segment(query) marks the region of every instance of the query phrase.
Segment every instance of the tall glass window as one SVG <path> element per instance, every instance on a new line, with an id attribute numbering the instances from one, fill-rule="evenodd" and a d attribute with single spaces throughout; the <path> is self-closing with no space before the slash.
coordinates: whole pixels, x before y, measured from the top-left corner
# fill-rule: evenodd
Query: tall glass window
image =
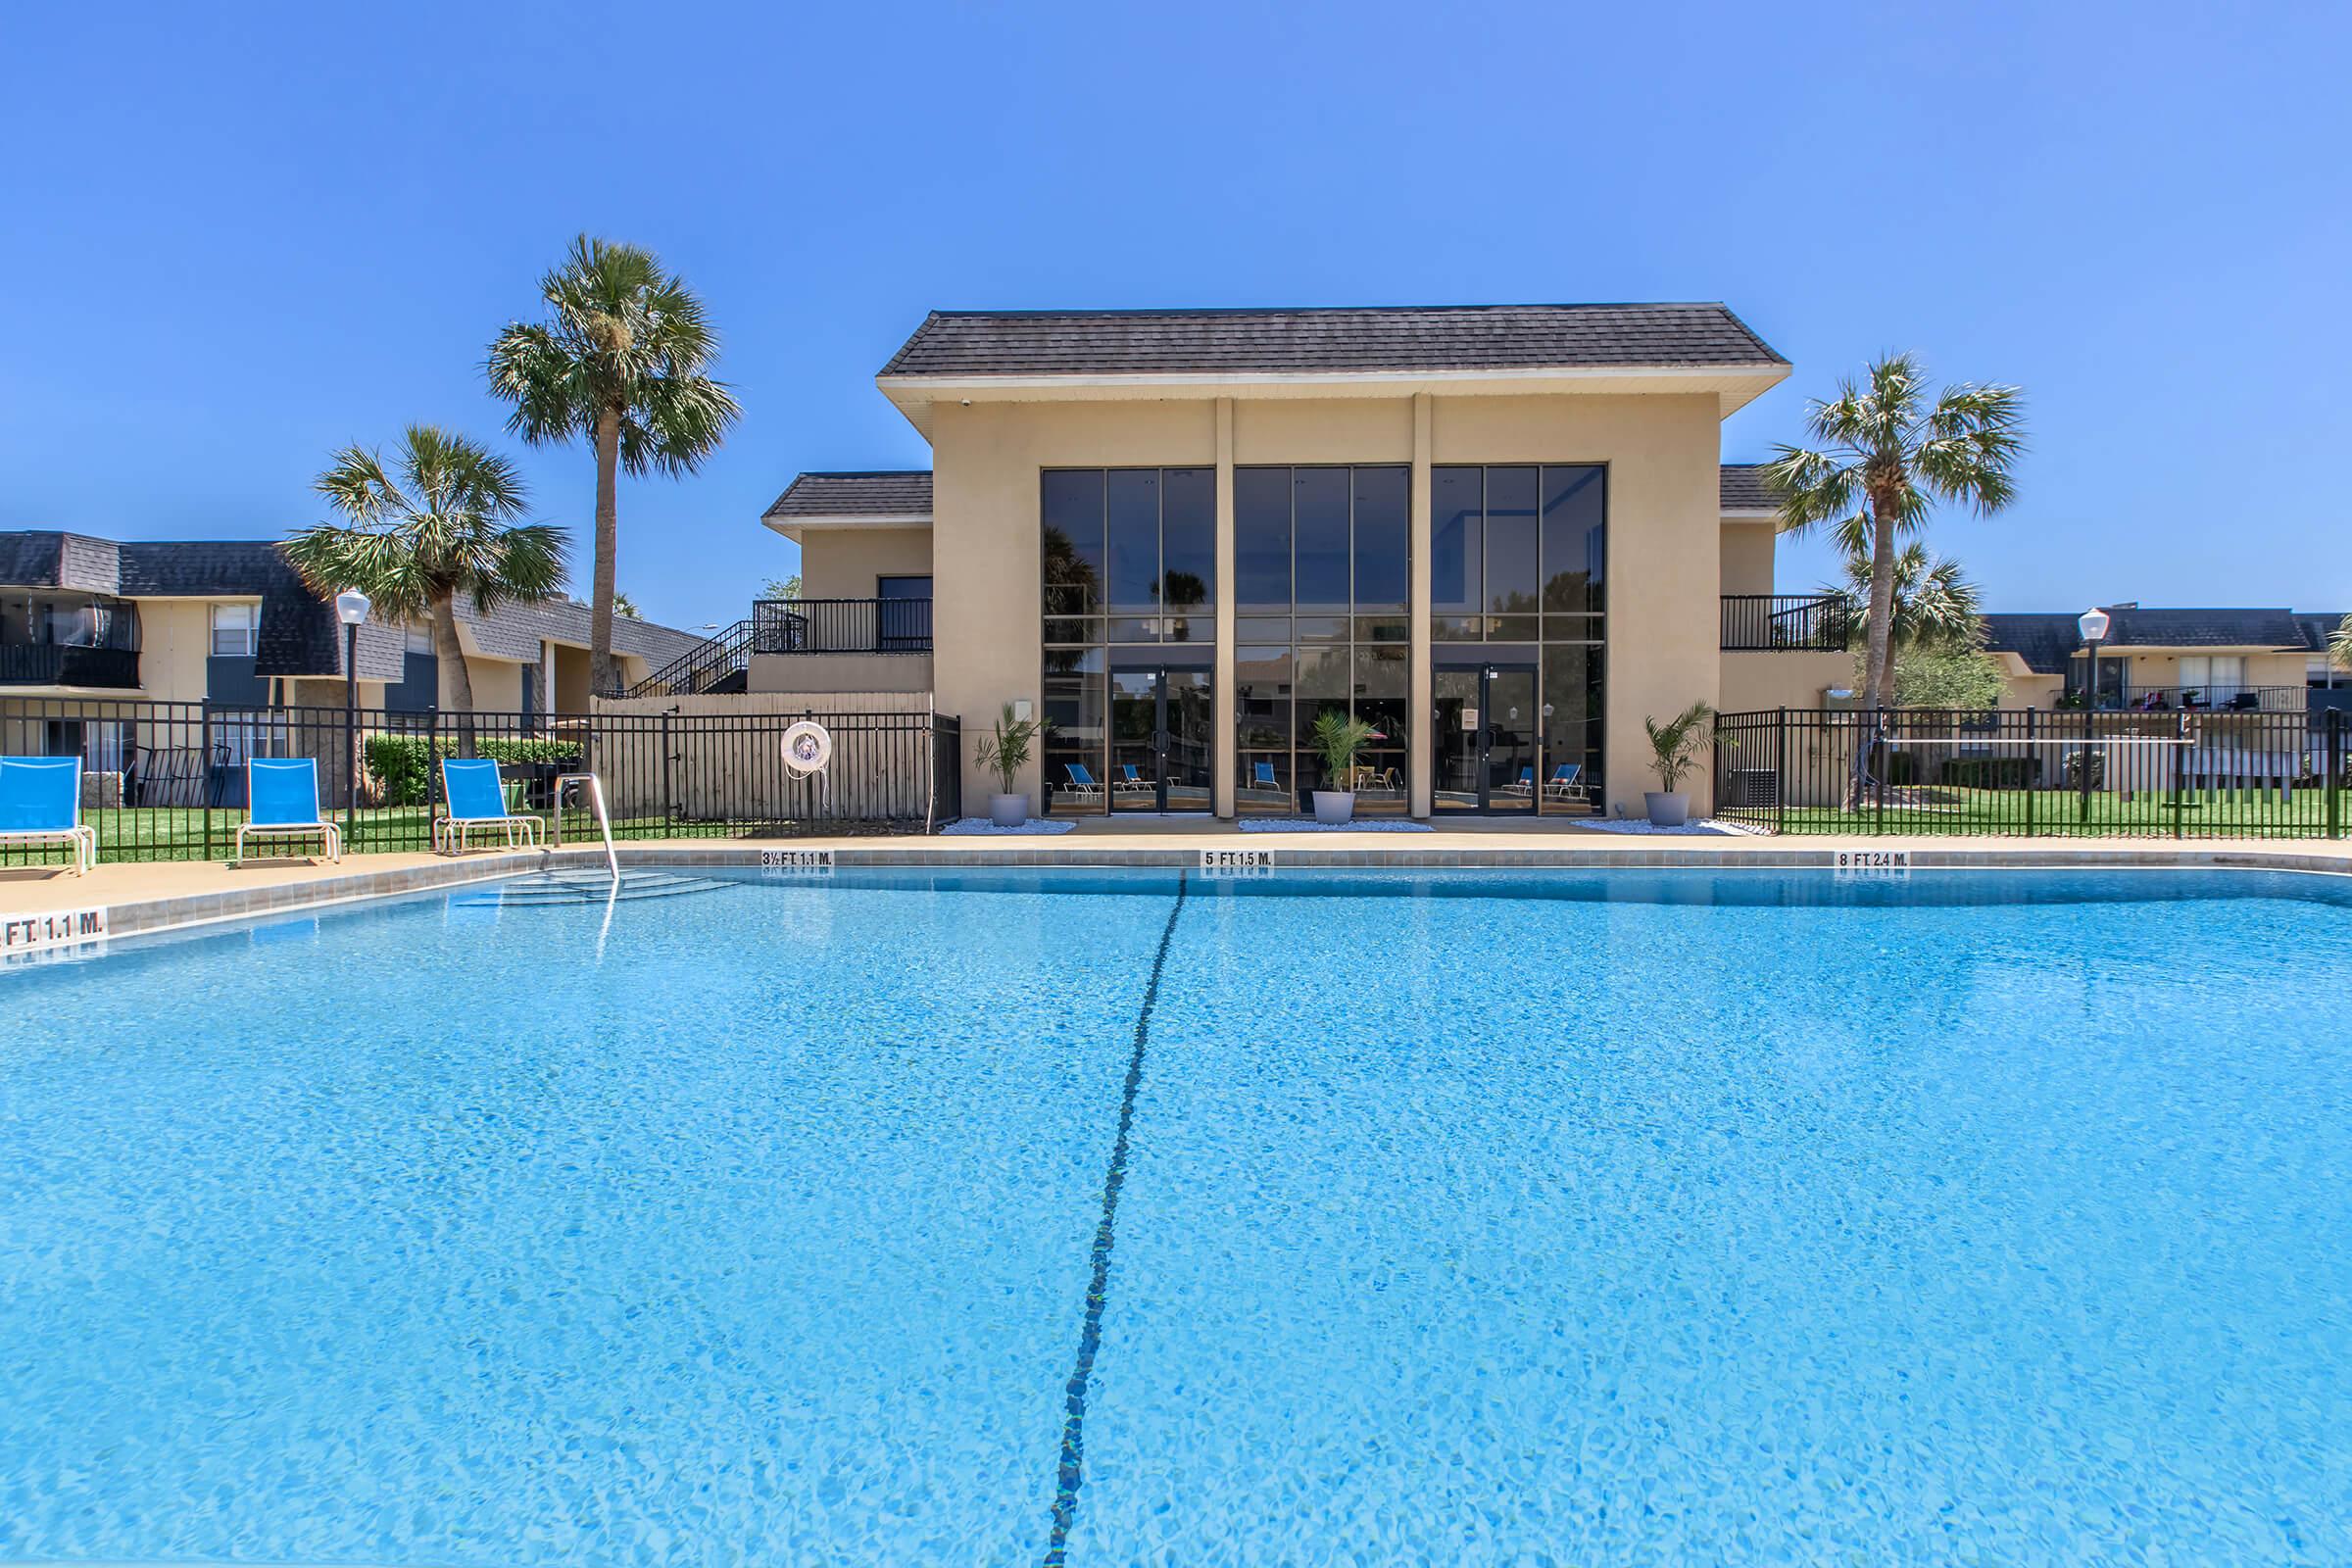
<path id="1" fill-rule="evenodd" d="M 1400 813 L 1406 808 L 1405 776 L 1409 728 L 1408 597 L 1409 471 L 1404 466 L 1249 467 L 1235 469 L 1237 810 L 1245 814 L 1291 815 L 1300 811 L 1305 792 L 1324 783 L 1311 742 L 1319 715 L 1333 710 L 1373 723 L 1379 736 L 1361 752 L 1351 785 L 1365 813 Z"/>
<path id="2" fill-rule="evenodd" d="M 1567 811 L 1599 809 L 1603 722 L 1605 469 L 1601 465 L 1437 466 L 1432 469 L 1432 648 L 1438 711 L 1432 715 L 1438 808 Z"/>
<path id="3" fill-rule="evenodd" d="M 1206 670 L 1214 646 L 1215 554 L 1214 469 L 1195 468 L 1045 469 L 1041 479 L 1044 715 L 1053 723 L 1042 748 L 1046 809 L 1064 814 L 1165 803 L 1178 809 L 1205 806 L 1206 738 L 1194 733 L 1208 698 Z M 1164 783 L 1155 774 L 1164 754 L 1172 779 Z M 1113 703 L 1113 685 L 1120 682 L 1128 700 Z"/>

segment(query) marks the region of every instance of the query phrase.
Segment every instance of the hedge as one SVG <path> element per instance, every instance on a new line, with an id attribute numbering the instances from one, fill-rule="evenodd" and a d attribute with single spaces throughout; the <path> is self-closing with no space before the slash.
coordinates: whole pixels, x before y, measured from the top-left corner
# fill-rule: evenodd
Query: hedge
<path id="1" fill-rule="evenodd" d="M 379 806 L 416 806 L 426 803 L 430 768 L 434 760 L 462 754 L 456 737 L 434 738 L 429 754 L 427 737 L 413 735 L 377 735 L 368 737 L 364 746 L 365 769 L 374 784 Z M 582 754 L 574 742 L 538 738 L 480 738 L 472 746 L 472 754 L 509 765 L 576 763 Z"/>

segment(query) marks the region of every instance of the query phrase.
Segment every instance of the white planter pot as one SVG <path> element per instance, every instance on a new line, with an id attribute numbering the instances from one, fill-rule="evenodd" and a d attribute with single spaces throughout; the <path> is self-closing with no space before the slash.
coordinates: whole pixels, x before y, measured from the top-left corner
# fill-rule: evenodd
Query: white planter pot
<path id="1" fill-rule="evenodd" d="M 1311 792 L 1314 821 L 1326 824 L 1343 824 L 1351 820 L 1354 799 L 1354 792 L 1316 790 Z"/>
<path id="2" fill-rule="evenodd" d="M 992 794 L 989 798 L 989 817 L 992 824 L 1001 827 L 1016 827 L 1024 824 L 1028 818 L 1028 798 L 1021 794 Z"/>
<path id="3" fill-rule="evenodd" d="M 1647 817 L 1652 826 L 1671 827 L 1686 825 L 1688 819 L 1689 798 L 1687 793 L 1645 792 Z"/>

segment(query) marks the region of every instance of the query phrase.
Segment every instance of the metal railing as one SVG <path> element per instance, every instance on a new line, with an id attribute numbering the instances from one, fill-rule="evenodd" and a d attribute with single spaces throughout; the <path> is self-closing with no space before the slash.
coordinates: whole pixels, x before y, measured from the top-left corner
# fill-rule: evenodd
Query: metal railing
<path id="1" fill-rule="evenodd" d="M 489 757 L 499 761 L 510 809 L 546 818 L 553 837 L 598 831 L 591 805 L 558 790 L 563 775 L 595 771 L 615 839 L 772 836 L 856 829 L 922 831 L 960 814 L 959 726 L 954 717 L 920 712 L 811 711 L 775 714 L 628 714 L 413 713 L 333 708 L 266 708 L 59 697 L 0 699 L 0 755 L 82 758 L 82 820 L 98 830 L 101 861 L 226 858 L 247 813 L 245 761 L 257 758 L 310 758 L 317 761 L 321 811 L 342 829 L 345 854 L 423 851 L 431 847 L 430 823 L 443 806 L 438 760 L 445 757 Z M 823 723 L 833 735 L 832 760 L 823 776 L 803 777 L 783 765 L 783 732 L 804 717 Z M 0 864 L 44 863 L 65 852 L 13 845 L 0 854 Z"/>
<path id="2" fill-rule="evenodd" d="M 139 682 L 139 655 L 136 650 L 58 644 L 0 644 L 0 685 L 65 685 L 106 689 L 135 689 Z"/>
<path id="3" fill-rule="evenodd" d="M 1721 651 L 1798 651 L 1842 652 L 1848 647 L 1854 627 L 1845 603 L 1834 595 L 1721 595 Z"/>
<path id="4" fill-rule="evenodd" d="M 2229 712 L 2240 711 L 2302 712 L 2308 708 L 2308 687 L 2280 685 L 2257 686 L 2230 684 L 2199 687 L 2153 687 L 2132 686 L 2102 690 L 2092 706 L 2101 711 L 2198 711 Z M 2076 710 L 2083 706 L 2078 694 L 2070 694 L 2058 703 L 2059 710 Z"/>
<path id="5" fill-rule="evenodd" d="M 695 695 L 729 690 L 743 690 L 741 685 L 729 686 L 732 678 L 747 671 L 752 643 L 752 623 L 745 619 L 710 637 L 642 681 L 617 694 L 624 697 Z"/>
<path id="6" fill-rule="evenodd" d="M 2212 838 L 2339 837 L 2343 831 L 2348 757 L 2346 716 L 2329 710 L 2314 728 L 2301 712 L 2247 711 L 2146 713 L 2094 710 L 1781 710 L 1718 715 L 1714 728 L 1715 815 L 1778 833 Z"/>
<path id="7" fill-rule="evenodd" d="M 910 598 L 874 598 L 870 599 L 762 600 L 753 606 L 753 652 L 759 655 L 929 653 L 932 649 L 932 600 Z"/>

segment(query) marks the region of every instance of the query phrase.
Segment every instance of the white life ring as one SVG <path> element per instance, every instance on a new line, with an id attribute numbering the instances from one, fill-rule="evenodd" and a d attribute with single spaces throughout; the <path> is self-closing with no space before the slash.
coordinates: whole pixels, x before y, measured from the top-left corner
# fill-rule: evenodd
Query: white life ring
<path id="1" fill-rule="evenodd" d="M 810 720 L 802 720 L 790 725 L 782 739 L 783 760 L 796 774 L 807 775 L 824 770 L 829 762 L 833 746 L 830 734 L 823 726 Z"/>

